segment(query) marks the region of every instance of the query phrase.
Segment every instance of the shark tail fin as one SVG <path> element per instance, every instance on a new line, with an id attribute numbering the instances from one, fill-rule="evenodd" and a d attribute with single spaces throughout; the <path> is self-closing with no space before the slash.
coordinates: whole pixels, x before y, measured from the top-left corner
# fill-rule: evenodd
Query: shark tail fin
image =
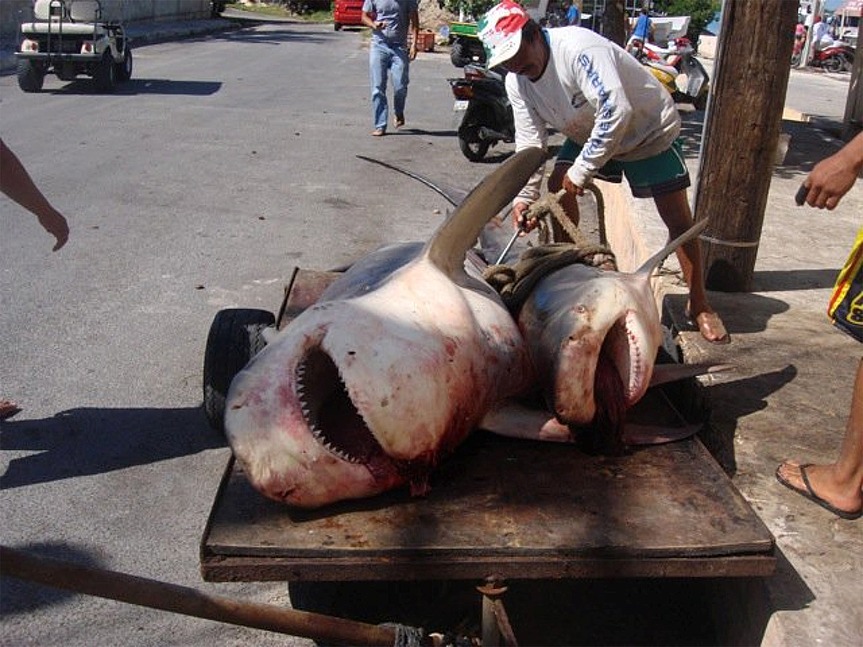
<path id="1" fill-rule="evenodd" d="M 641 275 L 648 275 L 652 274 L 662 261 L 679 247 L 684 244 L 694 239 L 703 232 L 708 223 L 708 219 L 703 219 L 694 224 L 690 229 L 670 242 L 661 250 L 644 262 L 635 273 Z"/>
<path id="2" fill-rule="evenodd" d="M 486 223 L 512 201 L 545 159 L 545 151 L 538 148 L 529 148 L 516 153 L 480 182 L 463 200 L 449 218 L 443 222 L 424 248 L 423 254 L 444 272 L 451 275 L 462 268 L 466 252 L 474 245 Z"/>

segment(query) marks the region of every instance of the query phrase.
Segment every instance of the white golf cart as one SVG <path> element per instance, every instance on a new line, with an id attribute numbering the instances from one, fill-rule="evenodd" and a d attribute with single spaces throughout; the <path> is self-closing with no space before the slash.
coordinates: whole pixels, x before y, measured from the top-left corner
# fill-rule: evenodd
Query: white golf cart
<path id="1" fill-rule="evenodd" d="M 103 19 L 102 3 L 97 0 L 37 0 L 34 4 L 32 21 L 21 24 L 20 50 L 15 53 L 18 60 L 17 73 L 19 87 L 25 92 L 41 91 L 45 75 L 52 72 L 63 81 L 71 81 L 81 74 L 92 77 L 98 89 L 110 92 L 117 83 L 130 79 L 132 71 L 132 55 L 124 29 L 120 23 Z"/>

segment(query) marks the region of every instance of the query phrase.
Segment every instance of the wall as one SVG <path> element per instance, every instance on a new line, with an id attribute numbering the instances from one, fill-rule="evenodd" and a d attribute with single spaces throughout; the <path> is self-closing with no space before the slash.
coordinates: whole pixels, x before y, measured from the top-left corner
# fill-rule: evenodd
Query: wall
<path id="1" fill-rule="evenodd" d="M 114 20 L 120 20 L 125 23 L 159 20 L 178 20 L 208 18 L 210 14 L 210 0 L 102 0 L 103 15 Z M 32 0 L 0 0 L 0 33 L 5 39 L 10 38 L 16 41 L 19 24 L 32 18 Z"/>

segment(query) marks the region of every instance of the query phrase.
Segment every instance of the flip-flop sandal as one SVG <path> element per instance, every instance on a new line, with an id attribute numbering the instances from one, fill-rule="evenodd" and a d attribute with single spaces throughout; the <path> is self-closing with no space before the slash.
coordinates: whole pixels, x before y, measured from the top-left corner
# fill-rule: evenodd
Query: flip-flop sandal
<path id="1" fill-rule="evenodd" d="M 813 465 L 812 463 L 804 464 L 798 466 L 805 489 L 799 488 L 781 475 L 780 470 L 785 463 L 782 463 L 777 469 L 775 474 L 776 478 L 781 484 L 829 511 L 843 519 L 850 520 L 855 520 L 863 516 L 863 508 L 855 512 L 850 512 L 839 509 L 817 495 L 812 487 L 805 469 Z"/>
<path id="2" fill-rule="evenodd" d="M 398 118 L 398 116 L 394 118 L 394 126 L 397 130 L 405 125 L 405 120 L 403 116 Z"/>
<path id="3" fill-rule="evenodd" d="M 730 343 L 730 336 L 718 314 L 714 312 L 704 312 L 699 314 L 700 321 L 697 321 L 688 311 L 685 313 L 688 325 L 699 331 L 704 339 L 710 343 L 720 345 Z M 716 338 L 712 339 L 705 336 L 705 331 L 719 334 Z"/>
<path id="4" fill-rule="evenodd" d="M 372 131 L 371 135 L 375 137 L 380 137 L 384 136 L 387 132 L 383 129 L 379 128 L 373 131 Z"/>

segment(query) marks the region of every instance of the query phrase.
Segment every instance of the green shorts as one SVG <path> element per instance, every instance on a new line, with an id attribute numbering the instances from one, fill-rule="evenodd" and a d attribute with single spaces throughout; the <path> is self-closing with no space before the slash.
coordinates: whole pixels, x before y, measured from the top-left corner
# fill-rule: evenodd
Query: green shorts
<path id="1" fill-rule="evenodd" d="M 597 172 L 596 177 L 605 181 L 620 183 L 624 174 L 630 186 L 633 197 L 648 198 L 666 194 L 687 188 L 691 185 L 689 173 L 684 160 L 679 140 L 675 140 L 670 148 L 659 154 L 643 160 L 633 161 L 610 160 Z M 583 147 L 567 137 L 559 152 L 555 164 L 572 165 Z"/>

